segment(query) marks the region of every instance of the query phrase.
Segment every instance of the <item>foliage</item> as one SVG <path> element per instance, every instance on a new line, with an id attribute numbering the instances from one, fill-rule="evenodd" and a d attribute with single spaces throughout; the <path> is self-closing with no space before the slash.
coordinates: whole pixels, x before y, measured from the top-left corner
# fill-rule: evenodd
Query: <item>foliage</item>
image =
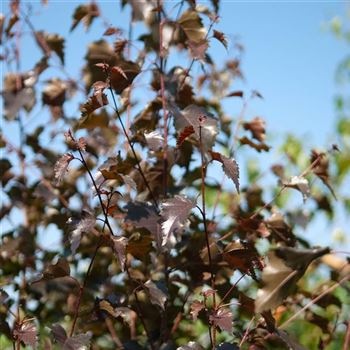
<path id="1" fill-rule="evenodd" d="M 4 47 L 1 60 L 8 66 L 3 83 L 4 122 L 1 137 L 2 229 L 0 253 L 0 343 L 2 348 L 79 349 L 304 349 L 338 349 L 349 344 L 349 264 L 329 247 L 314 247 L 300 234 L 323 211 L 331 221 L 339 207 L 350 212 L 350 199 L 343 190 L 350 169 L 348 112 L 338 98 L 338 123 L 339 145 L 306 151 L 301 141 L 290 135 L 281 147 L 283 162 L 270 166 L 269 175 L 259 170 L 262 163 L 246 161 L 251 155 L 271 152 L 277 148 L 269 142 L 265 120 L 259 116 L 246 116 L 246 109 L 252 99 L 262 99 L 260 92 L 236 90 L 235 83 L 244 77 L 241 69 L 242 45 L 236 42 L 234 55 L 218 65 L 211 56 L 211 49 L 226 50 L 229 44 L 226 35 L 218 30 L 220 2 L 215 0 L 205 5 L 190 1 L 173 2 L 153 1 L 121 1 L 122 16 L 131 16 L 129 30 L 109 25 L 100 3 L 93 1 L 77 6 L 66 27 L 84 37 L 83 29 L 97 33 L 86 49 L 80 78 L 74 78 L 66 68 L 70 36 L 44 32 L 33 25 L 33 8 L 24 2 L 12 0 L 6 16 L 0 18 Z M 21 49 L 20 39 L 33 41 L 41 57 L 28 71 L 20 68 L 31 61 Z M 242 111 L 225 111 L 222 101 L 227 98 L 242 100 Z M 139 37 L 132 37 L 135 26 L 143 32 Z M 118 18 L 112 18 L 111 23 L 118 25 Z M 266 185 L 272 177 L 273 187 Z M 303 197 L 293 195 L 297 190 Z"/>

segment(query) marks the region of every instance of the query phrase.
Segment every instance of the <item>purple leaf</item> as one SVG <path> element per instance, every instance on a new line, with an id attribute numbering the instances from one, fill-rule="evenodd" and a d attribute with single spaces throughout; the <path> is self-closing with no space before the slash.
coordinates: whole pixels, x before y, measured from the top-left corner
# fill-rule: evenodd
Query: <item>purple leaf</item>
<path id="1" fill-rule="evenodd" d="M 147 288 L 150 298 L 150 300 L 152 304 L 160 306 L 164 311 L 165 309 L 165 305 L 167 298 L 164 292 L 159 289 L 156 285 L 155 283 L 150 280 L 149 280 L 143 285 Z"/>
<path id="2" fill-rule="evenodd" d="M 16 326 L 14 330 L 13 334 L 16 339 L 18 339 L 26 345 L 28 345 L 34 348 L 36 344 L 37 340 L 37 330 L 35 324 L 28 322 L 25 321 L 21 324 Z"/>
<path id="3" fill-rule="evenodd" d="M 190 314 L 192 315 L 192 319 L 195 321 L 197 320 L 198 314 L 199 312 L 205 308 L 205 307 L 204 303 L 198 300 L 194 300 L 191 305 L 191 310 Z"/>
<path id="4" fill-rule="evenodd" d="M 239 167 L 235 159 L 233 158 L 231 159 L 224 156 L 222 156 L 222 159 L 223 169 L 226 175 L 234 182 L 237 191 L 239 194 Z"/>
<path id="5" fill-rule="evenodd" d="M 163 235 L 162 244 L 163 246 L 167 243 L 169 236 L 172 232 L 178 228 L 181 228 L 187 219 L 191 211 L 195 206 L 196 202 L 186 198 L 185 196 L 176 195 L 173 199 L 168 199 L 162 203 L 162 208 L 161 215 L 164 220 L 162 224 L 162 229 Z"/>
<path id="6" fill-rule="evenodd" d="M 161 227 L 159 221 L 160 221 L 160 217 L 157 213 L 152 205 L 145 203 L 140 203 L 137 202 L 133 203 L 128 203 L 127 206 L 128 212 L 125 220 L 129 222 L 137 228 L 145 228 L 155 237 L 157 244 L 158 248 L 161 248 L 162 242 L 162 232 Z"/>
<path id="7" fill-rule="evenodd" d="M 89 332 L 84 334 L 79 334 L 71 337 L 67 337 L 66 331 L 64 329 L 61 325 L 57 324 L 55 324 L 52 328 L 52 334 L 54 338 L 55 341 L 60 345 L 60 349 L 63 350 L 85 350 L 89 349 L 90 340 L 92 335 Z"/>
<path id="8" fill-rule="evenodd" d="M 233 316 L 231 311 L 227 309 L 221 308 L 215 312 L 211 315 L 210 316 L 210 322 L 212 322 L 215 327 L 219 327 L 222 331 L 226 331 L 230 333 L 232 332 L 232 320 Z"/>

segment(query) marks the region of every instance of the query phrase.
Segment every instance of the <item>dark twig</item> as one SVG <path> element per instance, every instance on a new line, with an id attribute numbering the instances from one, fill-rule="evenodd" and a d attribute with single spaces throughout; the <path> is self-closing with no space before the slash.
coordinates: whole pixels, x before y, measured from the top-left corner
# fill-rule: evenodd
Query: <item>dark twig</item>
<path id="1" fill-rule="evenodd" d="M 203 219 L 204 228 L 208 255 L 210 269 L 211 279 L 211 287 L 213 291 L 213 307 L 215 311 L 216 309 L 215 285 L 215 278 L 214 273 L 211 253 L 210 249 L 209 234 L 207 226 L 206 212 L 205 191 L 205 178 L 206 170 L 204 154 L 202 140 L 202 128 L 203 127 L 199 126 L 199 139 L 200 143 L 201 163 L 201 184 L 202 204 L 202 208 L 200 209 Z M 211 345 L 213 350 L 215 348 L 216 338 L 216 328 L 209 325 L 209 332 L 211 336 L 211 328 L 213 331 L 211 338 Z"/>

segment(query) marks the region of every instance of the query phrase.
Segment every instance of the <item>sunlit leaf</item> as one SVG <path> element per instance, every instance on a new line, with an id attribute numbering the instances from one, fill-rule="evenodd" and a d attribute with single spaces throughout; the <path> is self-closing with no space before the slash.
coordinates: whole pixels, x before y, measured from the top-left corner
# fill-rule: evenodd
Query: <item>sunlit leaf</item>
<path id="1" fill-rule="evenodd" d="M 162 148 L 164 141 L 164 137 L 157 131 L 151 131 L 153 132 L 145 133 L 144 134 L 145 138 L 149 148 L 153 151 L 156 151 Z"/>
<path id="2" fill-rule="evenodd" d="M 288 183 L 284 183 L 284 186 L 291 188 L 293 188 L 301 192 L 303 197 L 304 203 L 310 195 L 310 191 L 309 184 L 307 179 L 301 176 L 292 176 Z"/>
<path id="3" fill-rule="evenodd" d="M 220 162 L 226 175 L 234 182 L 237 191 L 239 194 L 239 168 L 238 164 L 234 158 L 229 158 L 217 152 L 209 152 L 213 159 Z"/>
<path id="4" fill-rule="evenodd" d="M 162 228 L 163 234 L 162 245 L 166 244 L 171 233 L 178 228 L 181 228 L 188 218 L 191 211 L 195 206 L 196 202 L 189 199 L 183 196 L 177 195 L 174 198 L 168 199 L 162 203 L 161 215 L 164 221 L 162 223 Z"/>
<path id="5" fill-rule="evenodd" d="M 20 325 L 16 325 L 14 330 L 13 333 L 14 337 L 25 344 L 34 348 L 35 348 L 37 340 L 37 330 L 35 325 L 31 322 L 27 321 L 26 323 L 25 319 Z"/>
<path id="6" fill-rule="evenodd" d="M 57 161 L 54 167 L 54 175 L 56 182 L 56 184 L 60 184 L 68 170 L 68 167 L 70 163 L 74 158 L 74 157 L 72 154 L 68 153 L 66 153 Z"/>
<path id="7" fill-rule="evenodd" d="M 186 10 L 181 16 L 178 21 L 178 22 L 184 31 L 187 37 L 191 40 L 195 42 L 199 42 L 205 38 L 206 34 L 206 30 L 203 25 L 200 17 L 197 13 L 196 11 L 190 10 Z"/>
<path id="8" fill-rule="evenodd" d="M 75 229 L 71 232 L 70 237 L 70 241 L 72 254 L 76 254 L 75 253 L 80 244 L 81 239 L 83 234 L 85 233 L 89 233 L 94 227 L 96 222 L 96 220 L 95 216 L 90 213 L 86 211 L 83 211 L 82 217 L 80 221 L 74 223 Z"/>

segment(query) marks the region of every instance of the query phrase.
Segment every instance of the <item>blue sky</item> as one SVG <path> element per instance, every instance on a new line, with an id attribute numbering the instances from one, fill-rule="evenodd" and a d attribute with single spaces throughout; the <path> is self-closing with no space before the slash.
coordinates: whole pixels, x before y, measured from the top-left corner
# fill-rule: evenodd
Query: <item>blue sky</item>
<path id="1" fill-rule="evenodd" d="M 327 28 L 327 24 L 335 16 L 343 16 L 349 6 L 346 1 L 222 1 L 220 13 L 222 18 L 217 27 L 229 36 L 238 36 L 245 47 L 245 52 L 242 62 L 246 81 L 242 86 L 244 90 L 257 89 L 264 96 L 264 100 L 253 102 L 248 109 L 248 116 L 260 115 L 267 120 L 269 130 L 273 133 L 290 132 L 307 137 L 310 142 L 322 145 L 328 138 L 333 127 L 335 118 L 333 98 L 337 89 L 334 77 L 336 65 L 347 53 L 345 44 L 335 39 Z M 86 44 L 93 39 L 100 39 L 102 35 L 101 23 L 98 19 L 92 26 L 89 32 L 85 33 L 81 25 L 73 32 L 69 33 L 70 19 L 74 9 L 82 1 L 55 1 L 49 0 L 46 8 L 42 9 L 38 1 L 22 1 L 32 5 L 37 16 L 30 17 L 37 31 L 43 29 L 49 32 L 57 32 L 68 38 L 66 53 L 67 71 L 72 72 L 79 77 L 79 68 L 86 49 Z M 113 25 L 126 28 L 129 17 L 128 10 L 121 12 L 119 3 L 115 1 L 99 1 L 103 14 Z M 40 51 L 32 52 L 33 44 L 31 40 L 22 41 L 22 49 L 32 56 L 23 63 L 23 69 L 29 69 L 41 55 Z M 216 61 L 225 60 L 232 52 L 218 46 L 211 52 Z M 196 3 L 209 4 L 203 0 Z M 7 4 L 2 11 L 7 13 Z M 136 25 L 136 34 L 140 26 Z"/>
<path id="2" fill-rule="evenodd" d="M 256 99 L 249 105 L 246 115 L 247 119 L 259 115 L 265 119 L 270 137 L 290 132 L 303 137 L 307 147 L 327 147 L 333 140 L 331 135 L 335 125 L 335 112 L 333 100 L 338 88 L 335 82 L 335 69 L 342 58 L 348 53 L 345 44 L 334 37 L 327 28 L 327 24 L 335 16 L 344 16 L 350 2 L 338 1 L 222 1 L 220 13 L 222 18 L 217 28 L 231 37 L 238 36 L 246 49 L 242 60 L 245 82 L 237 85 L 245 91 L 256 89 L 264 96 L 263 100 Z M 38 1 L 21 1 L 33 5 L 33 14 L 31 18 L 36 30 L 44 30 L 50 33 L 58 33 L 66 37 L 66 69 L 75 77 L 79 77 L 83 58 L 86 52 L 86 45 L 93 40 L 101 40 L 103 29 L 98 18 L 86 34 L 81 24 L 70 34 L 69 29 L 74 8 L 84 2 L 80 1 L 49 1 L 47 7 L 43 8 Z M 98 1 L 103 15 L 114 26 L 128 28 L 129 10 L 121 11 L 120 3 L 113 1 Z M 23 61 L 22 70 L 30 69 L 41 57 L 41 52 L 35 48 L 31 39 L 22 40 L 21 48 L 27 57 Z M 232 50 L 226 51 L 222 46 L 213 44 L 210 52 L 217 63 L 229 58 Z M 240 110 L 238 102 L 233 99 L 225 100 L 225 106 L 232 116 L 237 116 Z M 1 6 L 4 13 L 8 12 L 8 1 L 2 1 Z M 136 24 L 135 37 L 142 28 Z M 202 5 L 209 2 L 196 1 Z"/>

